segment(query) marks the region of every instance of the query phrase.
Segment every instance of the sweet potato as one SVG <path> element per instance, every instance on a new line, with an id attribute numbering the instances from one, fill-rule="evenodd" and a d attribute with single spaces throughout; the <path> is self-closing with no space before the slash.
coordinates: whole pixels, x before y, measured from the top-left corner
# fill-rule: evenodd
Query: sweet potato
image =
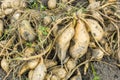
<path id="1" fill-rule="evenodd" d="M 5 16 L 10 14 L 14 12 L 16 10 L 20 10 L 18 9 L 24 8 L 28 5 L 26 5 L 26 0 L 16 0 L 18 1 L 14 0 L 3 0 L 1 1 L 0 2 L 1 2 L 0 11 L 0 18 L 4 18 Z"/>
<path id="2" fill-rule="evenodd" d="M 56 67 L 58 68 L 55 68 L 51 71 L 53 75 L 55 75 L 61 79 L 65 77 L 67 73 L 65 69 L 60 67 Z"/>
<path id="3" fill-rule="evenodd" d="M 45 80 L 52 80 L 50 79 L 52 75 L 52 74 L 47 73 L 45 77 Z"/>
<path id="4" fill-rule="evenodd" d="M 101 22 L 104 22 L 104 20 L 102 16 L 97 12 L 93 11 L 92 14 L 93 18 L 94 17 Z"/>
<path id="5" fill-rule="evenodd" d="M 39 60 L 40 59 L 36 59 L 28 61 L 25 65 L 24 64 L 18 74 L 21 75 L 27 71 L 28 70 L 36 68 L 37 64 L 38 66 Z"/>
<path id="6" fill-rule="evenodd" d="M 97 9 L 96 8 L 100 7 L 100 1 L 93 0 L 89 0 L 89 4 L 90 3 L 88 7 L 86 8 L 91 10 L 93 9 Z"/>
<path id="7" fill-rule="evenodd" d="M 71 56 L 72 57 L 76 59 L 77 59 L 83 56 L 87 51 L 90 40 L 89 34 L 88 33 L 86 29 L 86 26 L 84 22 L 80 20 L 79 21 L 78 19 L 77 24 L 75 28 L 75 34 L 73 39 L 74 43 L 74 45 L 71 45 L 69 52 Z"/>
<path id="8" fill-rule="evenodd" d="M 118 61 L 120 62 L 120 49 L 117 54 Z"/>
<path id="9" fill-rule="evenodd" d="M 49 68 L 54 66 L 57 65 L 57 61 L 52 61 L 54 60 L 47 59 L 45 62 L 46 68 Z"/>
<path id="10" fill-rule="evenodd" d="M 49 25 L 52 21 L 52 20 L 51 16 L 45 16 L 43 20 L 43 22 L 45 25 Z"/>
<path id="11" fill-rule="evenodd" d="M 61 80 L 58 76 L 50 74 L 47 74 L 45 80 Z"/>
<path id="12" fill-rule="evenodd" d="M 2 9 L 0 9 L 0 18 L 6 17 L 5 16 L 5 15 Z"/>
<path id="13" fill-rule="evenodd" d="M 59 28 L 61 26 L 56 25 L 53 29 L 53 31 L 52 32 L 54 37 L 56 37 L 60 31 Z"/>
<path id="14" fill-rule="evenodd" d="M 33 73 L 32 80 L 44 80 L 46 75 L 46 71 L 47 71 L 46 67 L 42 59 L 41 58 L 41 62 L 38 64 Z"/>
<path id="15" fill-rule="evenodd" d="M 102 28 L 99 23 L 95 20 L 91 19 L 86 19 L 88 23 L 88 26 L 90 30 L 93 35 L 94 38 L 98 41 L 99 41 L 103 38 L 104 34 L 104 32 Z"/>
<path id="16" fill-rule="evenodd" d="M 82 80 L 81 76 L 79 75 L 75 75 L 77 76 L 73 76 L 70 80 Z"/>
<path id="17" fill-rule="evenodd" d="M 0 19 L 0 38 L 2 36 L 4 28 L 3 23 L 2 19 L 1 21 Z"/>
<path id="18" fill-rule="evenodd" d="M 26 64 L 28 65 L 30 69 L 32 69 L 36 68 L 37 64 L 38 66 L 39 60 L 40 59 L 33 59 L 35 60 L 31 60 Z"/>
<path id="19" fill-rule="evenodd" d="M 26 7 L 26 3 L 24 2 L 27 0 L 16 0 L 18 1 L 14 0 L 3 0 L 1 5 L 2 9 L 11 8 L 15 9 L 19 9 L 25 7 Z"/>
<path id="20" fill-rule="evenodd" d="M 68 60 L 66 64 L 67 67 L 70 72 L 77 64 L 77 61 L 71 58 L 71 59 Z"/>
<path id="21" fill-rule="evenodd" d="M 63 62 L 66 56 L 66 53 L 69 47 L 70 43 L 71 40 L 74 35 L 74 25 L 72 24 L 66 29 L 65 30 L 57 39 L 56 42 L 57 55 L 58 57 L 61 61 L 61 64 Z"/>
<path id="22" fill-rule="evenodd" d="M 32 27 L 31 26 L 29 21 L 25 20 L 24 20 L 20 23 L 19 32 L 20 34 L 23 39 L 27 41 L 33 41 L 35 38 L 36 34 Z"/>
<path id="23" fill-rule="evenodd" d="M 60 80 L 60 78 L 55 75 L 52 75 L 50 80 Z"/>
<path id="24" fill-rule="evenodd" d="M 34 54 L 35 50 L 35 49 L 31 47 L 27 47 L 25 50 L 23 55 L 26 57 L 28 57 Z"/>
<path id="25" fill-rule="evenodd" d="M 3 0 L 1 6 L 2 9 L 7 9 L 5 8 L 11 7 L 11 2 L 13 2 L 13 0 Z"/>
<path id="26" fill-rule="evenodd" d="M 1 62 L 1 66 L 3 70 L 7 73 L 9 72 L 10 67 L 8 62 L 4 57 Z"/>
<path id="27" fill-rule="evenodd" d="M 31 80 L 32 80 L 33 72 L 33 70 L 30 70 L 28 74 L 28 79 Z"/>
<path id="28" fill-rule="evenodd" d="M 12 13 L 13 11 L 13 9 L 12 8 L 8 8 L 4 10 L 4 14 L 7 15 Z"/>
<path id="29" fill-rule="evenodd" d="M 104 56 L 104 52 L 98 48 L 96 49 L 92 49 L 92 59 L 99 60 L 101 60 L 103 57 Z"/>
<path id="30" fill-rule="evenodd" d="M 56 8 L 57 4 L 57 0 L 48 0 L 48 8 L 50 9 L 52 9 Z"/>
<path id="31" fill-rule="evenodd" d="M 108 0 L 108 2 L 114 2 L 118 0 L 116 0 Z"/>
<path id="32" fill-rule="evenodd" d="M 62 3 L 67 3 L 69 1 L 67 0 L 61 0 Z"/>

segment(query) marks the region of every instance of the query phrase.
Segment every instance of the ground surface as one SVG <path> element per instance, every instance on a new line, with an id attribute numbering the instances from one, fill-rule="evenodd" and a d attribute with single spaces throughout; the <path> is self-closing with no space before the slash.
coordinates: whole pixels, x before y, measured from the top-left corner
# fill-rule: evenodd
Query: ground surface
<path id="1" fill-rule="evenodd" d="M 92 63 L 97 74 L 100 78 L 100 80 L 120 80 L 120 69 L 116 66 L 111 64 L 113 64 L 117 61 L 111 59 L 105 58 L 106 59 L 102 62 L 92 62 Z M 87 75 L 83 75 L 83 80 L 95 80 L 93 79 L 94 77 L 92 69 L 91 71 L 91 66 L 88 70 L 88 71 Z M 0 80 L 4 80 L 3 79 L 5 76 L 6 75 L 4 71 L 0 68 Z M 10 77 L 7 78 L 7 80 L 11 80 L 10 76 L 12 76 L 12 74 L 8 76 Z M 108 62 L 110 63 L 107 63 Z"/>
<path id="2" fill-rule="evenodd" d="M 99 76 L 100 80 L 120 80 L 120 69 L 115 65 L 113 65 L 117 62 L 116 61 L 111 59 L 106 58 L 102 61 L 98 62 L 92 62 L 93 65 L 96 72 L 97 76 Z M 91 66 L 88 70 L 88 71 L 87 75 L 83 75 L 83 80 L 96 80 L 98 79 L 94 79 L 95 75 L 94 77 L 93 72 L 91 68 Z M 110 63 L 107 63 L 108 62 Z"/>
<path id="3" fill-rule="evenodd" d="M 100 62 L 98 60 L 96 63 L 96 61 L 89 63 L 92 64 L 94 67 L 94 69 L 97 75 L 97 77 L 98 75 L 100 79 L 95 79 L 95 76 L 92 69 L 91 64 L 89 67 L 86 75 L 83 75 L 83 67 L 85 66 L 81 67 L 80 66 L 80 71 L 82 75 L 82 80 L 120 80 L 120 65 L 119 67 L 115 65 L 117 62 L 115 59 L 111 59 L 109 55 L 108 57 L 104 57 Z M 13 76 L 12 72 L 7 76 L 7 74 L 6 73 L 0 66 L 0 80 L 12 80 L 14 75 Z M 25 78 L 27 77 L 26 76 L 28 75 L 28 72 L 26 72 L 22 77 L 22 79 L 17 79 L 19 77 L 15 77 L 16 79 L 13 80 L 15 80 L 29 80 Z M 46 1 L 48 0 L 42 0 L 42 1 L 46 6 Z M 85 1 L 87 0 L 82 0 L 80 1 L 82 2 L 81 3 Z M 76 0 L 75 3 L 78 3 L 76 2 L 81 0 L 78 0 Z M 7 77 L 7 79 L 5 79 L 6 75 Z"/>

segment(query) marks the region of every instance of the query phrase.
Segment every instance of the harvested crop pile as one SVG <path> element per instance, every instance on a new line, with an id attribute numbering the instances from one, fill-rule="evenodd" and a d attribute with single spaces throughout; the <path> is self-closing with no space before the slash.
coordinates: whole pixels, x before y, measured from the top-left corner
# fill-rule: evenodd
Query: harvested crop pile
<path id="1" fill-rule="evenodd" d="M 81 1 L 83 0 L 16 0 L 1 0 L 0 3 L 0 55 L 1 67 L 6 74 L 3 79 L 14 80 L 83 80 L 82 76 L 87 74 L 89 66 L 92 62 L 101 61 L 104 57 L 108 57 L 113 58 L 118 62 L 114 64 L 116 64 L 119 68 L 120 56 L 120 25 L 119 27 L 120 21 L 120 5 L 119 7 L 120 2 L 115 0 L 87 0 Z M 11 78 L 8 77 L 11 76 Z"/>

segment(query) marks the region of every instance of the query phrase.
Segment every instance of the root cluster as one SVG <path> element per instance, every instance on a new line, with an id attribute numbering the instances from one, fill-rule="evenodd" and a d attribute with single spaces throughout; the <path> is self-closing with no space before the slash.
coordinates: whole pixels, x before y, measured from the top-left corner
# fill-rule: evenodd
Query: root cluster
<path id="1" fill-rule="evenodd" d="M 107 56 L 115 58 L 118 61 L 120 61 L 120 27 L 118 26 L 120 23 L 120 17 L 119 13 L 120 9 L 119 5 L 120 3 L 115 0 L 109 0 L 105 1 L 97 0 L 92 0 L 84 1 L 84 3 L 80 1 L 72 0 L 58 0 L 60 1 L 54 0 L 35 0 L 31 1 L 27 0 L 2 0 L 0 6 L 0 53 L 1 67 L 7 74 L 4 78 L 4 80 L 11 74 L 13 74 L 12 79 L 13 80 L 17 78 L 21 80 L 25 80 L 26 77 L 30 80 L 82 80 L 82 76 L 79 67 L 84 66 L 84 74 L 85 76 L 89 67 L 89 63 L 93 61 L 102 61 L 103 57 Z"/>

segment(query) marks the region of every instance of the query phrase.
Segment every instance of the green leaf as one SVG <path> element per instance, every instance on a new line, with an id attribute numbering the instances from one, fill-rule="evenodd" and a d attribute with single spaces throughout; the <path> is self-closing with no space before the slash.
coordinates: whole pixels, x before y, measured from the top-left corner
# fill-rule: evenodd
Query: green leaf
<path id="1" fill-rule="evenodd" d="M 100 80 L 100 78 L 97 74 L 94 68 L 93 64 L 91 64 L 91 66 L 94 78 L 92 79 L 95 80 Z"/>
<path id="2" fill-rule="evenodd" d="M 47 36 L 48 32 L 47 33 L 48 28 L 44 26 L 39 26 L 39 30 L 42 32 L 43 36 Z"/>
<path id="3" fill-rule="evenodd" d="M 27 46 L 31 47 L 32 45 L 32 43 L 28 42 L 27 41 L 26 46 Z"/>
<path id="4" fill-rule="evenodd" d="M 41 12 L 42 10 L 46 10 L 47 8 L 42 4 L 40 4 L 40 8 Z"/>

